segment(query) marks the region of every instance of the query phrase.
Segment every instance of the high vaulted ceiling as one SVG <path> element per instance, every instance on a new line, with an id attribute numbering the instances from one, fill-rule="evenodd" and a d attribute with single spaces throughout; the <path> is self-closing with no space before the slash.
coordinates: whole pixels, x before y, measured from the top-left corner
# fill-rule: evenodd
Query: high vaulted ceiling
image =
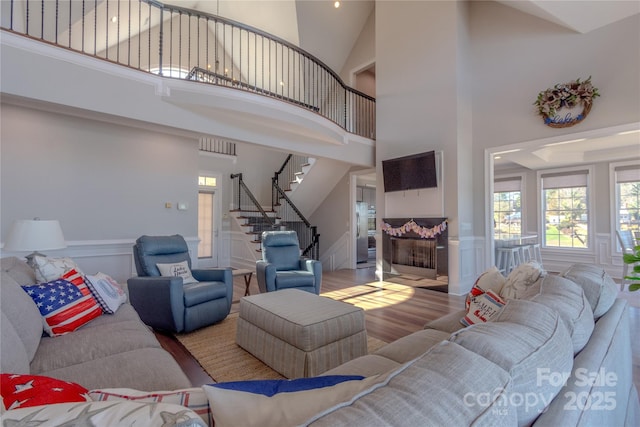
<path id="1" fill-rule="evenodd" d="M 334 0 L 166 0 L 166 3 L 219 15 L 252 26 L 280 37 L 302 48 L 318 58 L 335 71 L 339 73 L 354 45 L 375 5 L 375 0 L 342 0 L 339 8 L 334 8 Z M 496 0 L 497 2 L 580 33 L 586 33 L 640 12 L 640 2 L 633 0 Z M 398 1 L 398 7 L 402 7 L 402 3 Z"/>

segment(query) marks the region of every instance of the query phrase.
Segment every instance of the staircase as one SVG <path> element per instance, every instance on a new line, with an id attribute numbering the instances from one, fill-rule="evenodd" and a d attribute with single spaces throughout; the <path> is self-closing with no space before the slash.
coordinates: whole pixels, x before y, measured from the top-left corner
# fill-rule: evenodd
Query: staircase
<path id="1" fill-rule="evenodd" d="M 271 207 L 266 209 L 260 205 L 242 179 L 242 174 L 234 174 L 230 177 L 236 181 L 233 186 L 235 193 L 233 208 L 230 213 L 235 219 L 236 223 L 246 237 L 245 244 L 251 249 L 253 261 L 261 259 L 261 236 L 264 231 L 281 230 L 293 230 L 297 232 L 301 247 L 301 255 L 314 259 L 319 259 L 319 235 L 316 227 L 312 226 L 288 196 L 298 187 L 313 164 L 314 160 L 303 156 L 289 155 L 281 167 L 274 175 L 272 179 L 272 194 Z"/>

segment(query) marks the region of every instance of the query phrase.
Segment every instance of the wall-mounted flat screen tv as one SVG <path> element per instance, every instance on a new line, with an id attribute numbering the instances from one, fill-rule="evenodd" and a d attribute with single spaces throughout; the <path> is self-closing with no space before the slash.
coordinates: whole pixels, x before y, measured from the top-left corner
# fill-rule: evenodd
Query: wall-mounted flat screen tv
<path id="1" fill-rule="evenodd" d="M 390 192 L 437 187 L 437 181 L 435 151 L 416 154 L 382 161 L 384 186 L 385 192 Z"/>

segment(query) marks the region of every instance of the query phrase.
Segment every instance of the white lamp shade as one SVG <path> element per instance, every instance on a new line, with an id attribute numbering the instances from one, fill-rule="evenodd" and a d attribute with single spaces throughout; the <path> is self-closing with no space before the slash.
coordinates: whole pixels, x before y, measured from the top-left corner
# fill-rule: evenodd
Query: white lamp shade
<path id="1" fill-rule="evenodd" d="M 33 220 L 18 220 L 13 223 L 4 245 L 4 250 L 17 251 L 28 251 L 51 250 L 65 248 L 66 245 L 62 231 L 58 220 L 43 220 L 35 219 Z"/>

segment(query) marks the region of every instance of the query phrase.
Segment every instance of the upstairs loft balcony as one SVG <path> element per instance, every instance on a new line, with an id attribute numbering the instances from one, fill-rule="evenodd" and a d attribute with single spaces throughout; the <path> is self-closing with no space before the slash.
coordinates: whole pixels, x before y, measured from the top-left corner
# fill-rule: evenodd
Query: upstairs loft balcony
<path id="1" fill-rule="evenodd" d="M 375 140 L 375 99 L 346 86 L 337 74 L 315 57 L 282 39 L 234 21 L 197 11 L 163 4 L 153 0 L 9 0 L 0 3 L 1 28 L 5 31 L 106 61 L 118 65 L 171 79 L 229 88 L 281 101 L 324 118 L 351 134 Z M 194 86 L 183 93 L 202 95 L 208 92 L 201 86 Z"/>

